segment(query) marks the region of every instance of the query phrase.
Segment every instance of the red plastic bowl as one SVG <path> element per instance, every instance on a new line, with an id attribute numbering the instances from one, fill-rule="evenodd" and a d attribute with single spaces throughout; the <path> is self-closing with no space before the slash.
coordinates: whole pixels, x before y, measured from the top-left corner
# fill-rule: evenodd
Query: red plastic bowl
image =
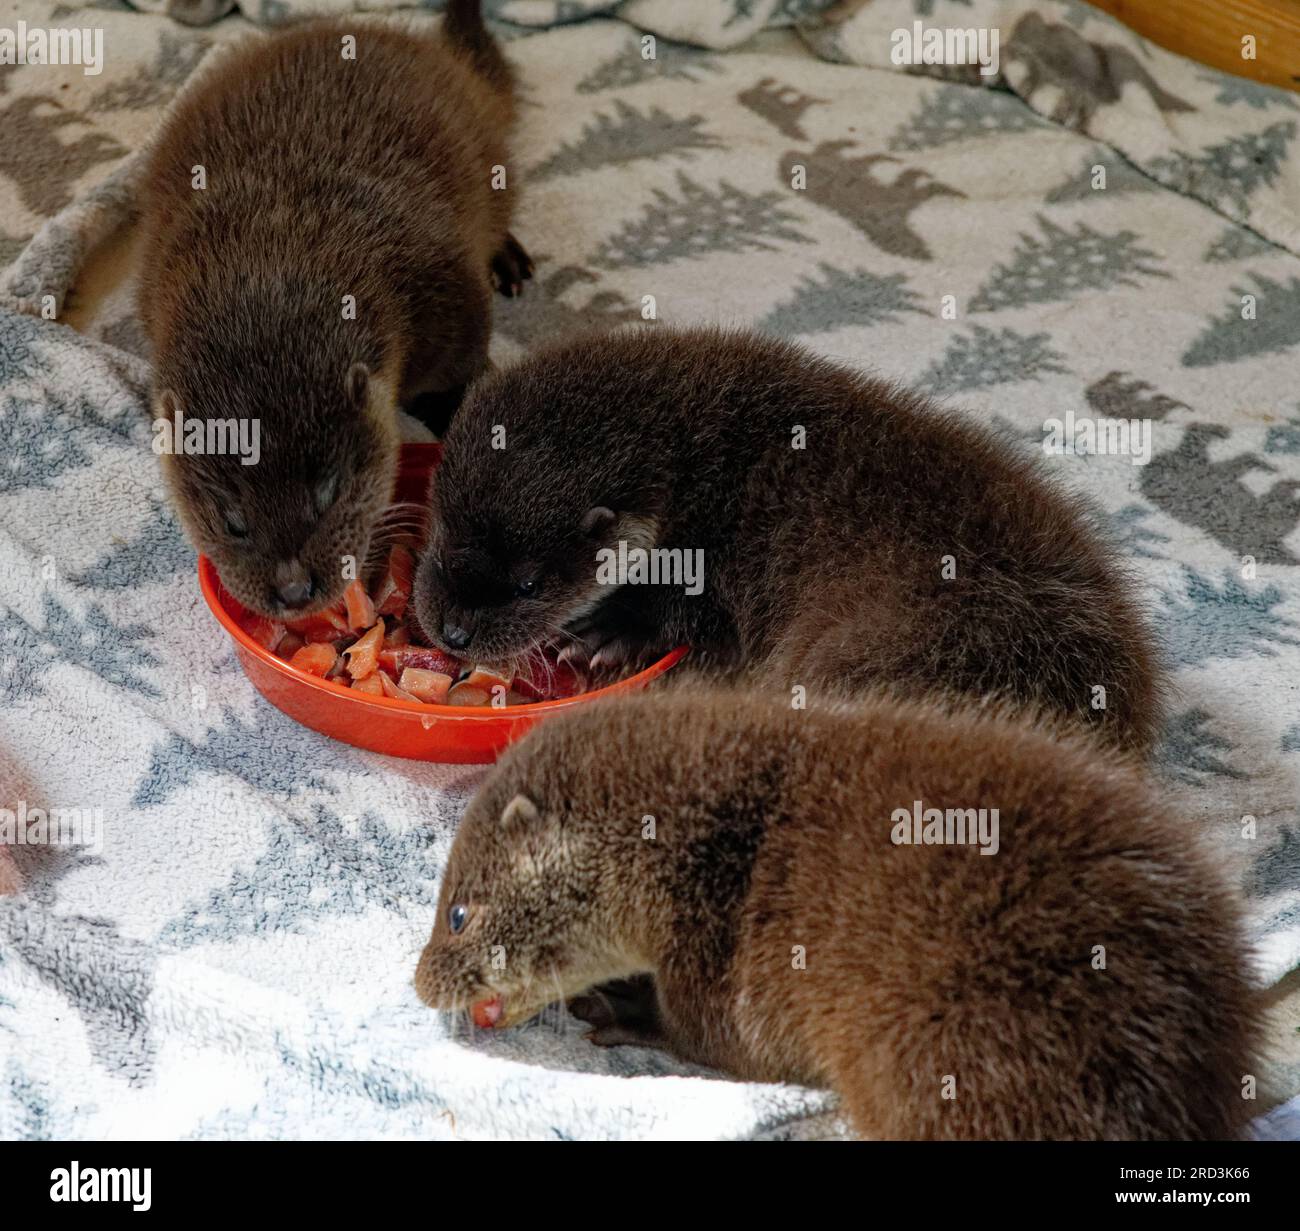
<path id="1" fill-rule="evenodd" d="M 420 760 L 464 764 L 492 763 L 506 746 L 551 714 L 604 697 L 639 689 L 680 661 L 688 651 L 681 646 L 641 672 L 600 689 L 563 699 L 501 708 L 428 705 L 355 693 L 344 685 L 301 673 L 253 640 L 239 625 L 247 610 L 222 587 L 216 568 L 208 558 L 199 556 L 199 586 L 209 607 L 233 640 L 243 670 L 256 689 L 277 708 L 304 725 L 350 745 L 390 755 Z M 432 443 L 403 445 L 396 499 L 426 502 L 432 474 L 441 457 L 441 447 Z"/>

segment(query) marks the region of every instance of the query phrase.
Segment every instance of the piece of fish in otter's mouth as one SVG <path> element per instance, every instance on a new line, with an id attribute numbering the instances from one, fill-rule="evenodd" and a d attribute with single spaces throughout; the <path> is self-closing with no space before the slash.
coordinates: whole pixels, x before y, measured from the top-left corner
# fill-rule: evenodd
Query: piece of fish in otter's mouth
<path id="1" fill-rule="evenodd" d="M 502 1018 L 504 1013 L 502 998 L 498 996 L 493 998 L 477 1001 L 471 1006 L 471 1016 L 476 1026 L 483 1028 L 491 1028 L 497 1025 Z"/>

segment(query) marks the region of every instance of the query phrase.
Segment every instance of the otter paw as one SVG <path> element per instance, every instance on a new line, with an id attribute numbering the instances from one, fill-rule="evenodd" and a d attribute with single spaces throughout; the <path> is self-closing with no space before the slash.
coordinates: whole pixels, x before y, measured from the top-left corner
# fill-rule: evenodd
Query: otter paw
<path id="1" fill-rule="evenodd" d="M 586 640 L 569 644 L 559 652 L 558 658 L 585 677 L 589 686 L 598 681 L 624 674 L 631 667 L 640 665 L 643 657 L 640 645 L 631 638 L 623 637 L 614 637 L 594 642 Z"/>
<path id="2" fill-rule="evenodd" d="M 573 1016 L 598 1030 L 616 1024 L 616 1017 L 612 1008 L 605 997 L 596 990 L 589 994 L 577 997 L 569 1001 L 567 1005 L 568 1010 Z"/>
<path id="3" fill-rule="evenodd" d="M 654 1027 L 658 1020 L 657 996 L 653 977 L 647 974 L 605 982 L 569 1002 L 569 1011 L 595 1028 L 615 1023 L 646 1028 Z"/>
<path id="4" fill-rule="evenodd" d="M 515 297 L 522 293 L 524 282 L 532 278 L 534 265 L 527 252 L 511 234 L 507 233 L 502 247 L 494 256 L 490 265 L 494 288 L 505 297 Z"/>
<path id="5" fill-rule="evenodd" d="M 648 665 L 667 652 L 659 642 L 627 624 L 604 620 L 600 616 L 568 626 L 566 630 L 571 639 L 558 653 L 559 659 L 586 675 L 590 680 L 611 678 Z"/>
<path id="6" fill-rule="evenodd" d="M 568 1002 L 568 1010 L 576 1017 L 594 1028 L 584 1036 L 597 1046 L 616 1046 L 625 1045 L 665 1049 L 669 1046 L 660 1024 L 656 989 L 653 978 L 647 974 L 630 978 L 609 981 Z"/>
<path id="7" fill-rule="evenodd" d="M 584 1037 L 593 1044 L 603 1047 L 632 1046 L 656 1049 L 667 1049 L 668 1043 L 655 1033 L 644 1033 L 635 1028 L 617 1024 L 601 1027 L 587 1032 Z"/>
<path id="8" fill-rule="evenodd" d="M 616 637 L 602 643 L 590 657 L 589 670 L 593 676 L 621 674 L 632 667 L 640 665 L 643 659 L 648 658 L 648 652 L 642 644 L 629 637 Z"/>

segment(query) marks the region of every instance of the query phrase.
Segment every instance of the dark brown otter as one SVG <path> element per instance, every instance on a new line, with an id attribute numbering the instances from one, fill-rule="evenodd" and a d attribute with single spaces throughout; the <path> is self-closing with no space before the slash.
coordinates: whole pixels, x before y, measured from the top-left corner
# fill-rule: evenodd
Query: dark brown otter
<path id="1" fill-rule="evenodd" d="M 998 693 L 1077 716 L 1117 741 L 1139 749 L 1151 742 L 1159 722 L 1159 673 L 1148 630 L 1121 562 L 1090 527 L 1087 509 L 1052 483 L 1038 464 L 989 432 L 914 393 L 827 362 L 794 345 L 748 333 L 654 328 L 586 338 L 553 347 L 475 386 L 450 430 L 434 496 L 432 533 L 415 584 L 415 612 L 425 631 L 454 653 L 494 661 L 522 656 L 547 639 L 567 640 L 566 654 L 588 658 L 596 671 L 640 664 L 684 642 L 693 648 L 687 665 L 696 671 L 748 676 L 782 692 L 844 693 L 883 683 L 918 690 L 939 686 L 975 695 Z M 667 548 L 683 564 L 703 562 L 700 593 L 683 584 L 606 584 L 621 544 L 626 559 Z"/>
<path id="2" fill-rule="evenodd" d="M 1258 1026 L 1237 905 L 1188 830 L 1131 768 L 1071 731 L 1036 730 L 987 708 L 874 699 L 836 711 L 799 711 L 758 696 L 683 691 L 594 704 L 549 720 L 506 754 L 471 803 L 449 856 L 432 935 L 419 962 L 415 988 L 428 1004 L 447 1011 L 474 1007 L 478 1024 L 512 1025 L 569 996 L 599 1043 L 651 1045 L 749 1079 L 832 1087 L 860 1135 L 888 1138 L 1223 1139 L 1237 1134 L 1248 1113 L 1242 1083 L 1252 1066 Z"/>
<path id="3" fill-rule="evenodd" d="M 169 484 L 190 538 L 217 563 L 224 583 L 245 605 L 269 615 L 316 610 L 338 599 L 348 577 L 342 556 L 364 561 L 392 488 L 398 442 L 397 408 L 407 408 L 436 426 L 487 362 L 493 280 L 512 295 L 531 268 L 509 231 L 514 182 L 506 141 L 515 111 L 512 73 L 481 20 L 478 0 L 452 0 L 441 31 L 421 32 L 351 20 L 312 22 L 251 42 L 219 61 L 178 104 L 152 150 L 146 177 L 140 311 L 152 342 L 157 418 L 257 424 L 257 464 L 227 454 L 168 453 L 164 460 Z"/>

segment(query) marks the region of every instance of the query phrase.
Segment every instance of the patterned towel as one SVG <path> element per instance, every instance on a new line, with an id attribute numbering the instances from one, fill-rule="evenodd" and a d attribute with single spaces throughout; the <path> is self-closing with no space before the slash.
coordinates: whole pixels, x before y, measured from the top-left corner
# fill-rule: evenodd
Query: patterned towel
<path id="1" fill-rule="evenodd" d="M 639 322 L 648 295 L 660 320 L 745 322 L 802 339 L 818 351 L 916 383 L 1006 434 L 1007 447 L 1042 450 L 1046 421 L 1148 421 L 1152 456 L 1072 451 L 1045 460 L 1095 500 L 1133 563 L 1176 672 L 1177 696 L 1159 762 L 1168 794 L 1247 893 L 1261 981 L 1272 988 L 1272 1052 L 1260 1075 L 1260 1111 L 1299 1091 L 1300 949 L 1300 502 L 1300 408 L 1288 364 L 1300 342 L 1293 99 L 1167 57 L 1081 5 L 1060 2 L 1012 55 L 1028 4 L 893 0 L 843 7 L 837 25 L 768 33 L 727 53 L 672 41 L 670 34 L 721 46 L 821 5 L 759 0 L 629 0 L 624 5 L 508 0 L 500 14 L 562 24 L 534 33 L 504 25 L 525 86 L 519 235 L 538 259 L 537 281 L 497 312 L 496 361 L 582 326 Z M 416 1001 L 410 982 L 451 835 L 478 772 L 389 760 L 335 744 L 291 723 L 254 694 L 197 593 L 193 559 L 164 500 L 145 417 L 147 363 L 130 303 L 135 159 L 159 113 L 209 51 L 250 29 L 237 18 L 195 32 L 163 16 L 22 3 L 28 25 L 92 25 L 105 31 L 105 68 L 0 67 L 0 246 L 0 443 L 0 808 L 81 817 L 99 844 L 0 851 L 0 1136 L 756 1137 L 836 1133 L 823 1094 L 731 1082 L 641 1050 L 597 1051 L 564 1016 L 505 1036 L 454 1036 Z M 999 74 L 972 85 L 888 61 L 889 33 L 916 20 L 975 22 L 1006 19 Z M 1073 80 L 1044 80 L 1053 38 L 1089 44 Z M 12 0 L 0 0 L 0 28 L 17 22 Z M 1280 1115 L 1260 1132 L 1285 1133 L 1295 1115 Z M 578 18 L 599 7 L 627 20 Z"/>

